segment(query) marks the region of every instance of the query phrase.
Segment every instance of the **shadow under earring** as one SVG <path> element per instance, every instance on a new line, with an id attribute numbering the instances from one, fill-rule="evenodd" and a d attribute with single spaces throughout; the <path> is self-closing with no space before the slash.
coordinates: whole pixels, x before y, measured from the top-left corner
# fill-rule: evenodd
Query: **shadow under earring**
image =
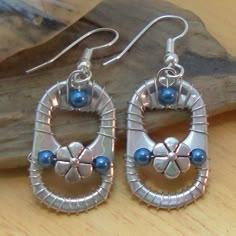
<path id="1" fill-rule="evenodd" d="M 126 174 L 128 182 L 133 193 L 140 199 L 150 205 L 159 208 L 170 209 L 182 207 L 188 205 L 204 194 L 208 178 L 207 139 L 207 116 L 204 101 L 196 89 L 186 81 L 182 79 L 184 72 L 184 68 L 178 64 L 178 57 L 174 52 L 174 45 L 176 40 L 184 36 L 188 30 L 188 24 L 185 19 L 178 16 L 166 15 L 157 18 L 150 22 L 118 56 L 105 63 L 108 64 L 122 57 L 145 32 L 155 23 L 165 19 L 175 19 L 184 23 L 185 29 L 181 34 L 172 39 L 167 39 L 167 53 L 165 59 L 166 67 L 162 68 L 154 78 L 148 80 L 137 89 L 128 103 L 127 120 L 127 139 L 126 168 Z M 143 114 L 146 109 L 169 110 L 188 109 L 192 114 L 192 122 L 189 134 L 181 142 L 173 137 L 168 137 L 162 142 L 156 144 L 148 135 L 143 126 Z M 143 184 L 139 178 L 137 167 L 151 165 L 157 172 L 162 173 L 167 179 L 174 179 L 178 177 L 189 170 L 191 165 L 198 170 L 196 179 L 191 185 L 179 192 L 170 193 L 154 192 Z"/>
<path id="2" fill-rule="evenodd" d="M 119 36 L 118 32 L 109 28 L 101 28 L 90 31 L 75 41 L 55 57 L 49 61 L 32 69 L 27 71 L 28 73 L 36 70 L 56 60 L 75 45 L 94 33 L 107 31 L 115 34 L 114 39 L 107 44 L 88 49 L 86 49 L 82 58 L 76 69 L 69 76 L 65 81 L 59 82 L 48 89 L 39 102 L 36 113 L 34 133 L 34 138 L 32 152 L 29 156 L 30 164 L 30 178 L 34 194 L 45 204 L 49 207 L 61 212 L 74 213 L 83 212 L 95 207 L 103 202 L 108 196 L 112 184 L 113 178 L 114 143 L 115 139 L 115 119 L 116 121 L 115 109 L 110 96 L 95 82 L 91 80 L 92 76 L 90 59 L 94 50 L 110 46 L 118 40 Z M 66 146 L 61 146 L 59 142 L 55 139 L 51 130 L 51 126 L 52 114 L 55 109 L 61 109 L 70 111 L 89 112 L 96 112 L 99 114 L 101 123 L 96 137 L 93 142 L 85 147 L 82 143 L 76 141 L 71 143 Z M 96 190 L 82 197 L 72 198 L 60 196 L 49 190 L 45 185 L 42 179 L 41 172 L 46 168 L 54 168 L 56 174 L 64 177 L 66 182 L 71 183 L 78 183 L 81 179 L 88 178 L 94 170 L 101 175 L 101 183 Z"/>

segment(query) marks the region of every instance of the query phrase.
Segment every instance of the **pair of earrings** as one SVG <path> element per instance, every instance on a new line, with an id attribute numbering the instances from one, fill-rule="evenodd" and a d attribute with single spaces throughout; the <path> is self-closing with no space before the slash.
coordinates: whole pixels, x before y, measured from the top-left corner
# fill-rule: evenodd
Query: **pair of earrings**
<path id="1" fill-rule="evenodd" d="M 108 31 L 114 33 L 115 37 L 111 42 L 104 45 L 85 50 L 77 69 L 73 71 L 65 81 L 59 82 L 50 88 L 40 100 L 37 108 L 34 133 L 33 149 L 29 157 L 30 163 L 30 177 L 34 194 L 49 207 L 61 212 L 76 213 L 86 211 L 102 203 L 108 196 L 113 180 L 113 168 L 116 119 L 115 109 L 110 96 L 96 83 L 91 81 L 92 76 L 90 60 L 94 50 L 110 46 L 118 40 L 119 36 L 118 32 L 110 28 L 100 28 L 89 32 L 78 39 L 51 60 L 28 71 L 31 72 L 51 63 L 74 46 L 92 34 L 99 32 Z M 194 201 L 204 193 L 208 177 L 207 142 L 207 117 L 204 102 L 196 89 L 182 78 L 184 74 L 184 69 L 178 62 L 178 57 L 174 51 L 175 41 L 185 35 L 188 30 L 188 24 L 185 19 L 178 16 L 166 15 L 157 18 L 150 22 L 129 44 L 118 56 L 104 63 L 105 66 L 122 57 L 151 26 L 164 19 L 175 19 L 184 23 L 185 28 L 183 32 L 174 38 L 168 39 L 165 60 L 166 67 L 162 68 L 156 75 L 138 88 L 128 103 L 127 120 L 127 134 L 126 169 L 127 180 L 133 193 L 149 205 L 159 208 L 169 209 L 182 207 Z M 101 124 L 97 136 L 91 144 L 85 147 L 80 142 L 74 142 L 66 146 L 61 146 L 52 134 L 51 127 L 52 113 L 54 109 L 65 109 L 70 111 L 95 112 L 99 113 Z M 175 110 L 188 108 L 192 113 L 192 122 L 189 134 L 181 143 L 174 137 L 167 137 L 164 142 L 156 144 L 148 135 L 143 126 L 143 114 L 146 109 L 170 109 Z M 95 191 L 83 197 L 75 198 L 70 198 L 59 196 L 49 190 L 42 181 L 41 172 L 44 168 L 53 166 L 57 174 L 64 177 L 67 182 L 74 183 L 83 178 L 88 178 L 94 170 L 101 175 L 101 183 Z M 146 187 L 140 180 L 137 173 L 137 167 L 152 164 L 154 169 L 170 179 L 176 178 L 182 173 L 187 172 L 192 164 L 198 171 L 196 179 L 191 186 L 180 192 L 169 194 L 154 192 Z"/>

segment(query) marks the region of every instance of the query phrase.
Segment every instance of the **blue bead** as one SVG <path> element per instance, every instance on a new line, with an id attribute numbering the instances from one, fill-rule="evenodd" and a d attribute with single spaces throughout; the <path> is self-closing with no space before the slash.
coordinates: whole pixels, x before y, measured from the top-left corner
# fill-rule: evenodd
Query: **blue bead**
<path id="1" fill-rule="evenodd" d="M 136 151 L 134 154 L 134 158 L 136 162 L 140 165 L 145 165 L 149 164 L 149 163 L 151 160 L 151 153 L 148 149 L 144 148 L 141 148 L 137 150 Z"/>
<path id="2" fill-rule="evenodd" d="M 193 164 L 197 166 L 201 166 L 206 160 L 207 156 L 205 151 L 199 148 L 195 148 L 197 149 L 193 149 L 190 154 L 191 158 L 192 165 Z"/>
<path id="3" fill-rule="evenodd" d="M 111 164 L 110 159 L 104 156 L 97 156 L 94 160 L 93 162 L 95 170 L 100 173 L 102 174 L 103 173 L 107 171 L 108 170 L 109 170 Z"/>
<path id="4" fill-rule="evenodd" d="M 88 102 L 89 98 L 87 92 L 88 91 L 75 89 L 70 89 L 69 96 L 69 102 L 73 107 L 78 108 L 84 107 Z"/>
<path id="5" fill-rule="evenodd" d="M 159 102 L 163 105 L 169 105 L 173 104 L 176 100 L 177 95 L 176 91 L 172 88 L 168 87 L 169 88 L 163 87 L 158 91 L 158 96 Z"/>
<path id="6" fill-rule="evenodd" d="M 55 155 L 49 150 L 45 150 L 38 153 L 38 163 L 43 167 L 49 167 L 53 165 L 54 165 L 55 160 L 53 159 L 55 159 Z"/>

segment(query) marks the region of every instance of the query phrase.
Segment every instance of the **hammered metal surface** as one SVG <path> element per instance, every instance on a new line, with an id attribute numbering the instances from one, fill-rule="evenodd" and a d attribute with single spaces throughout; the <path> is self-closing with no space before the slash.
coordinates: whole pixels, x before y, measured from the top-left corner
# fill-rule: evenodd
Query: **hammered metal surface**
<path id="1" fill-rule="evenodd" d="M 146 148 L 153 152 L 154 156 L 159 156 L 160 159 L 154 159 L 152 163 L 157 171 L 164 173 L 170 178 L 178 176 L 182 172 L 186 172 L 190 166 L 190 162 L 188 157 L 189 151 L 199 147 L 207 152 L 207 116 L 204 102 L 197 90 L 187 82 L 183 80 L 177 80 L 172 86 L 177 92 L 177 98 L 174 104 L 166 106 L 161 105 L 158 100 L 158 90 L 161 85 L 155 78 L 147 81 L 137 89 L 135 93 L 129 102 L 127 114 L 127 142 L 126 165 L 126 173 L 128 182 L 133 193 L 139 198 L 148 204 L 158 208 L 170 209 L 182 207 L 191 203 L 204 194 L 208 178 L 208 159 L 199 167 L 197 167 L 198 173 L 196 179 L 189 188 L 185 188 L 180 192 L 166 194 L 159 192 L 154 192 L 145 186 L 138 177 L 137 166 L 133 156 L 136 150 L 140 148 Z M 171 137 L 165 140 L 164 144 L 156 144 L 147 134 L 143 126 L 143 114 L 146 109 L 160 109 L 158 110 L 169 109 L 175 110 L 186 108 L 192 112 L 192 123 L 187 136 L 180 144 L 177 139 Z M 173 154 L 169 155 L 169 153 L 175 151 L 178 157 L 174 162 L 169 160 L 175 158 Z"/>
<path id="2" fill-rule="evenodd" d="M 49 207 L 61 212 L 74 213 L 83 212 L 95 207 L 103 202 L 108 196 L 112 184 L 113 176 L 114 143 L 115 137 L 115 110 L 111 99 L 104 89 L 102 88 L 94 82 L 89 82 L 88 86 L 92 94 L 91 102 L 86 106 L 77 110 L 81 112 L 97 112 L 100 116 L 101 125 L 93 142 L 83 149 L 82 144 L 77 143 L 73 143 L 66 147 L 62 147 L 53 135 L 51 128 L 52 113 L 54 109 L 65 109 L 70 111 L 73 110 L 68 104 L 67 99 L 67 82 L 63 81 L 58 83 L 50 88 L 44 95 L 39 102 L 36 113 L 33 147 L 29 172 L 34 194 L 45 204 Z M 75 198 L 71 198 L 60 196 L 50 191 L 42 181 L 41 174 L 42 169 L 37 162 L 38 151 L 50 149 L 53 153 L 57 154 L 57 158 L 58 162 L 55 167 L 56 171 L 59 175 L 65 175 L 68 182 L 69 181 L 76 182 L 82 177 L 90 176 L 91 168 L 88 164 L 85 168 L 87 160 L 91 161 L 91 158 L 101 155 L 108 157 L 111 162 L 111 167 L 105 174 L 101 175 L 101 183 L 95 191 L 83 197 Z M 68 147 L 75 158 L 79 156 L 78 160 L 72 160 L 72 157 L 68 155 Z M 77 165 L 76 162 L 81 163 L 83 162 L 83 166 Z"/>

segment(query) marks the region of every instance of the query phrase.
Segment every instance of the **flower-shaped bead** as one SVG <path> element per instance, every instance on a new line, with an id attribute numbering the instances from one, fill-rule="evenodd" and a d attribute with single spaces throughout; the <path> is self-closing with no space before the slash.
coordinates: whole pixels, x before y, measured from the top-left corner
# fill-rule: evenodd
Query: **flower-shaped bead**
<path id="1" fill-rule="evenodd" d="M 69 145 L 70 146 L 62 147 L 58 150 L 56 155 L 57 159 L 55 167 L 55 171 L 58 175 L 65 176 L 66 181 L 71 183 L 75 183 L 79 181 L 81 178 L 85 178 L 90 176 L 92 174 L 93 168 L 92 164 L 93 160 L 93 156 L 90 150 L 84 148 L 82 144 L 77 142 L 74 142 Z"/>
<path id="2" fill-rule="evenodd" d="M 154 158 L 153 165 L 156 170 L 157 171 L 163 173 L 166 177 L 171 179 L 175 178 L 179 176 L 181 172 L 186 172 L 190 167 L 190 149 L 187 145 L 183 143 L 179 143 L 179 142 L 176 138 L 170 137 L 165 140 L 164 143 L 158 143 L 154 148 L 153 152 Z"/>

